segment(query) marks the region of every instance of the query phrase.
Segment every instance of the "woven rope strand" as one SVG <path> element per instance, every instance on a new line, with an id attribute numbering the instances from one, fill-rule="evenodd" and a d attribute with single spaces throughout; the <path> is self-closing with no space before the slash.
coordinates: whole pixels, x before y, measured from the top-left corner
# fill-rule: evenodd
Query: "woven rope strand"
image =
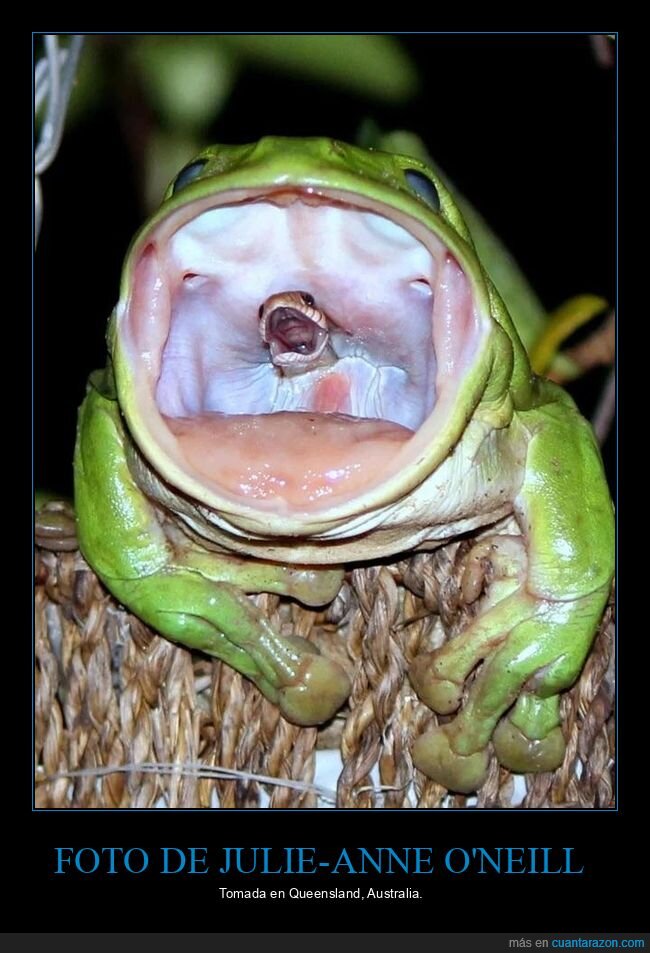
<path id="1" fill-rule="evenodd" d="M 36 551 L 36 682 L 35 708 L 36 806 L 40 808 L 199 807 L 310 808 L 319 804 L 313 785 L 317 747 L 340 746 L 343 767 L 338 784 L 337 807 L 404 808 L 512 807 L 516 778 L 492 760 L 487 780 L 474 799 L 452 794 L 414 769 L 410 756 L 411 743 L 437 719 L 415 696 L 406 674 L 413 657 L 440 645 L 465 625 L 466 613 L 460 602 L 458 581 L 469 542 L 429 553 L 388 565 L 353 570 L 333 604 L 320 613 L 271 595 L 253 598 L 283 635 L 306 637 L 346 667 L 353 682 L 349 702 L 328 727 L 300 728 L 287 722 L 251 683 L 227 666 L 162 639 L 115 603 L 77 552 Z M 563 765 L 555 773 L 525 776 L 524 807 L 613 807 L 614 720 L 613 608 L 609 606 L 580 680 L 561 700 L 567 749 Z M 237 779 L 207 776 L 211 767 L 242 772 Z"/>

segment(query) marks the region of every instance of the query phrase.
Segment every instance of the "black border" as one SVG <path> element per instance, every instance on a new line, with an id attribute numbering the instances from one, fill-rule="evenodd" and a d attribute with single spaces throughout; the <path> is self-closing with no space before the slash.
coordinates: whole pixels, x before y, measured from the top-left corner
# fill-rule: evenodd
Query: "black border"
<path id="1" fill-rule="evenodd" d="M 292 926 L 296 913 L 316 914 L 321 932 L 341 922 L 318 914 L 342 908 L 324 902 L 314 905 L 223 903 L 214 899 L 218 878 L 181 875 L 164 880 L 150 871 L 140 877 L 71 875 L 55 877 L 53 846 L 140 845 L 155 853 L 162 844 L 206 846 L 213 852 L 227 843 L 243 846 L 315 846 L 325 858 L 347 846 L 433 846 L 437 853 L 453 846 L 573 846 L 585 873 L 577 877 L 437 875 L 423 880 L 424 901 L 356 904 L 349 912 L 356 933 L 381 925 L 406 931 L 506 928 L 515 931 L 635 930 L 643 927 L 637 888 L 642 882 L 645 782 L 639 784 L 638 765 L 643 764 L 645 747 L 633 740 L 634 723 L 643 717 L 637 703 L 644 695 L 642 669 L 627 649 L 619 663 L 619 684 L 624 685 L 626 702 L 619 710 L 619 810 L 506 812 L 453 811 L 355 812 L 214 812 L 92 811 L 32 812 L 25 806 L 31 802 L 31 765 L 24 762 L 29 724 L 27 679 L 9 677 L 6 714 L 10 742 L 5 783 L 7 794 L 5 865 L 11 874 L 8 900 L 31 898 L 35 909 L 33 924 L 10 903 L 6 905 L 18 926 L 39 928 L 47 932 L 77 929 L 162 929 L 180 932 L 213 925 L 223 928 L 259 927 L 258 933 Z M 622 326 L 626 321 L 626 271 L 622 240 L 619 261 L 619 479 L 626 485 L 625 426 L 636 427 L 631 437 L 638 443 L 639 434 L 629 395 L 631 372 Z M 619 626 L 627 638 L 645 639 L 630 627 L 625 595 L 634 591 L 620 562 L 618 566 Z M 618 497 L 619 557 L 625 565 L 626 509 Z M 627 89 L 623 76 L 627 38 L 618 36 L 621 104 Z M 619 175 L 622 231 L 626 206 L 626 176 Z M 316 889 L 321 877 L 298 878 L 297 887 Z M 29 661 L 21 635 L 17 672 L 26 671 L 20 660 Z M 24 616 L 18 616 L 13 632 L 25 633 Z M 346 877 L 341 887 L 356 887 L 360 878 Z M 398 876 L 385 883 L 381 887 L 401 885 Z M 255 878 L 247 877 L 242 885 L 252 889 Z M 619 143 L 622 150 L 626 138 L 621 124 Z M 293 879 L 286 875 L 281 886 L 290 887 Z M 19 100 L 22 119 L 28 105 Z M 10 688 L 17 690 L 17 701 L 11 699 Z M 362 886 L 370 886 L 373 878 L 365 877 Z M 613 890 L 620 899 L 612 904 Z"/>

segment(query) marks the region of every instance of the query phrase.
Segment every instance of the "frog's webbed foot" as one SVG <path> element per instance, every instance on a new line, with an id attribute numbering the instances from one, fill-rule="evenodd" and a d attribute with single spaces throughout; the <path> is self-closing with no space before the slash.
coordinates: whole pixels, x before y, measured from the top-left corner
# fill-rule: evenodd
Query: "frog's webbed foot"
<path id="1" fill-rule="evenodd" d="M 466 602 L 476 598 L 481 565 L 493 580 L 476 616 L 462 633 L 438 650 L 415 659 L 409 676 L 422 701 L 439 714 L 449 715 L 461 706 L 467 678 L 483 663 L 468 690 L 465 703 L 454 719 L 429 731 L 418 739 L 412 752 L 417 768 L 452 790 L 468 793 L 477 789 L 486 778 L 488 766 L 488 746 L 492 738 L 499 762 L 517 772 L 553 770 L 561 764 L 566 746 L 560 729 L 559 692 L 571 685 L 579 673 L 590 644 L 603 601 L 601 592 L 566 602 L 546 600 L 530 594 L 526 588 L 526 554 L 521 538 L 496 536 L 477 544 L 466 559 L 461 586 Z"/>

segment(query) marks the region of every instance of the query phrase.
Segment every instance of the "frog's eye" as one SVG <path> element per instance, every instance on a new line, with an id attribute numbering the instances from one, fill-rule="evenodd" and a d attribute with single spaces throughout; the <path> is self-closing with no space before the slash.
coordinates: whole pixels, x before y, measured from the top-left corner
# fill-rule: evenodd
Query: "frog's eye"
<path id="1" fill-rule="evenodd" d="M 179 190 L 183 188 L 193 181 L 198 177 L 208 161 L 207 159 L 199 159 L 192 162 L 182 169 L 175 179 L 172 189 L 172 194 L 176 194 Z"/>
<path id="2" fill-rule="evenodd" d="M 439 212 L 441 207 L 440 198 L 435 184 L 425 174 L 418 170 L 410 169 L 404 171 L 405 178 L 411 189 L 435 211 Z"/>

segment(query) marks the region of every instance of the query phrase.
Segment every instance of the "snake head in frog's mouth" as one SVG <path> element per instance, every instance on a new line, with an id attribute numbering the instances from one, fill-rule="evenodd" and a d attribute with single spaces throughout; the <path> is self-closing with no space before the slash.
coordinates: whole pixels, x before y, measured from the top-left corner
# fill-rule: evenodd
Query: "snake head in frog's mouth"
<path id="1" fill-rule="evenodd" d="M 467 375 L 474 372 L 492 323 L 458 257 L 438 235 L 397 210 L 338 191 L 276 188 L 195 200 L 158 221 L 136 248 L 127 294 L 118 308 L 118 335 L 133 395 L 124 411 L 138 444 L 166 482 L 217 510 L 310 516 L 353 507 L 421 463 L 435 439 L 454 440 L 450 420 Z M 437 450 L 439 460 L 451 449 Z"/>

